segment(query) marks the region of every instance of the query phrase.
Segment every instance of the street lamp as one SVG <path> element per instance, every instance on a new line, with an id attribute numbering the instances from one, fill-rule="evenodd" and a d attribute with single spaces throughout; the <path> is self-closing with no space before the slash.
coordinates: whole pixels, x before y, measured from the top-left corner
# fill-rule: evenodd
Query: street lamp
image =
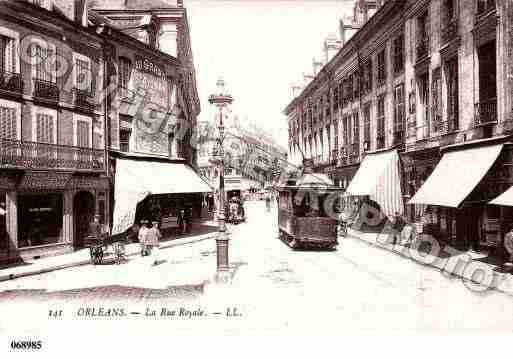
<path id="1" fill-rule="evenodd" d="M 225 93 L 224 85 L 225 85 L 224 81 L 221 77 L 217 82 L 217 94 L 209 95 L 209 103 L 215 105 L 219 110 L 219 121 L 218 125 L 219 135 L 211 162 L 217 165 L 219 176 L 219 205 L 218 222 L 219 232 L 216 241 L 217 267 L 217 272 L 218 278 L 222 277 L 229 269 L 228 248 L 228 244 L 229 238 L 226 231 L 225 212 L 224 166 L 224 154 L 223 143 L 224 139 L 223 108 L 225 107 L 233 102 L 233 98 L 229 95 Z"/>

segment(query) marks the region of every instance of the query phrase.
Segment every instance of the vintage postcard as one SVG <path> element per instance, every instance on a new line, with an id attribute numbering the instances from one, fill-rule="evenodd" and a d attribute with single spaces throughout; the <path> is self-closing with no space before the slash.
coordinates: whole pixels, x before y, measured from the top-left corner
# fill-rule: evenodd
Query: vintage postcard
<path id="1" fill-rule="evenodd" d="M 308 338 L 275 343 L 274 356 L 293 355 L 287 350 L 321 337 L 407 333 L 413 335 L 512 333 L 513 317 L 513 1 L 505 0 L 0 0 L 0 354 L 29 353 L 45 357 L 54 349 L 92 354 L 95 349 L 108 348 L 133 354 L 131 347 L 145 347 L 146 337 L 161 338 L 150 348 L 165 354 L 164 344 L 175 345 L 179 336 L 200 337 L 259 336 Z M 207 342 L 185 340 L 188 354 L 197 357 L 214 354 Z M 363 341 L 353 353 L 362 356 L 362 347 L 381 356 L 380 346 Z M 255 355 L 266 346 L 259 341 L 254 353 L 239 341 L 245 356 Z M 322 352 L 297 352 L 308 357 Z M 343 351 L 327 345 L 333 355 Z"/>

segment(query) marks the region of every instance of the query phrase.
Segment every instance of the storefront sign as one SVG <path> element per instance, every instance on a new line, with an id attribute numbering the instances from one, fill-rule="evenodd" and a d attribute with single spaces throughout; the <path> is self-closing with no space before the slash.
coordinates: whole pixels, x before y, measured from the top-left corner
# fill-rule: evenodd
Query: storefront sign
<path id="1" fill-rule="evenodd" d="M 135 146 L 135 151 L 138 152 L 164 155 L 168 153 L 168 139 L 167 132 L 169 116 L 167 115 L 170 102 L 170 87 L 164 72 L 160 67 L 149 60 L 145 58 L 137 57 L 133 75 L 133 84 L 135 92 L 144 96 L 143 100 L 136 115 L 136 119 L 134 128 Z"/>

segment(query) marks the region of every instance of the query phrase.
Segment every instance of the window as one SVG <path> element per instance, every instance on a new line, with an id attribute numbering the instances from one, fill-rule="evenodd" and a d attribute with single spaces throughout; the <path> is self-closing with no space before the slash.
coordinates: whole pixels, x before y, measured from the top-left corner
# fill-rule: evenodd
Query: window
<path id="1" fill-rule="evenodd" d="M 364 119 L 364 142 L 367 142 L 370 146 L 370 127 L 371 115 L 370 111 L 371 107 L 370 104 L 366 104 L 363 111 Z"/>
<path id="2" fill-rule="evenodd" d="M 350 128 L 350 120 L 349 116 L 345 116 L 343 119 L 343 131 L 344 144 L 345 146 L 349 145 L 350 139 L 350 132 L 349 134 Z"/>
<path id="3" fill-rule="evenodd" d="M 78 147 L 87 148 L 91 148 L 92 146 L 91 136 L 92 118 L 75 114 L 74 115 L 74 145 Z"/>
<path id="4" fill-rule="evenodd" d="M 363 68 L 363 91 L 365 95 L 371 91 L 372 91 L 372 61 L 373 60 L 369 59 L 364 63 Z"/>
<path id="5" fill-rule="evenodd" d="M 73 67 L 74 75 L 74 82 L 75 88 L 88 93 L 93 93 L 92 80 L 91 60 L 86 57 L 78 54 L 73 54 L 74 60 L 74 69 Z"/>
<path id="6" fill-rule="evenodd" d="M 426 11 L 417 18 L 417 40 L 416 49 L 417 53 L 416 55 L 417 61 L 423 58 L 429 54 L 429 21 L 428 12 Z"/>
<path id="7" fill-rule="evenodd" d="M 56 71 L 55 50 L 55 46 L 38 42 L 33 42 L 31 46 L 31 55 L 33 59 L 33 76 L 35 79 L 47 82 L 56 82 Z"/>
<path id="8" fill-rule="evenodd" d="M 404 92 L 404 84 L 396 86 L 394 93 L 394 141 L 402 142 L 404 136 L 405 124 L 405 115 Z"/>
<path id="9" fill-rule="evenodd" d="M 124 57 L 120 57 L 119 60 L 119 86 L 121 90 L 121 96 L 124 98 L 129 97 L 129 93 L 128 92 L 129 86 L 132 70 L 132 66 L 131 62 L 128 58 Z"/>
<path id="10" fill-rule="evenodd" d="M 338 149 L 338 139 L 339 125 L 338 120 L 335 120 L 334 123 L 334 148 L 337 149 Z"/>
<path id="11" fill-rule="evenodd" d="M 393 46 L 394 50 L 394 72 L 397 74 L 401 73 L 404 69 L 404 37 L 401 33 L 396 39 L 395 37 Z"/>
<path id="12" fill-rule="evenodd" d="M 352 97 L 351 95 L 351 100 L 356 101 L 359 99 L 360 93 L 360 88 L 359 77 L 358 73 L 354 73 L 351 78 L 353 93 Z"/>
<path id="13" fill-rule="evenodd" d="M 458 129 L 458 115 L 459 111 L 458 90 L 458 71 L 457 58 L 448 62 L 446 66 L 447 68 L 447 104 L 449 132 L 454 131 Z"/>
<path id="14" fill-rule="evenodd" d="M 360 140 L 359 135 L 359 116 L 358 112 L 354 112 L 356 113 L 353 113 L 353 139 L 352 143 L 359 143 Z"/>
<path id="15" fill-rule="evenodd" d="M 378 97 L 377 104 L 377 145 L 376 145 L 378 149 L 386 147 L 385 146 L 385 95 L 381 95 L 383 96 Z"/>
<path id="16" fill-rule="evenodd" d="M 432 78 L 432 89 L 431 93 L 432 99 L 432 110 L 431 119 L 432 117 L 431 129 L 433 132 L 437 132 L 440 130 L 440 126 L 442 121 L 442 111 L 441 98 L 442 88 L 441 71 L 439 67 L 433 71 Z"/>
<path id="17" fill-rule="evenodd" d="M 0 72 L 5 73 L 3 72 L 8 72 L 13 73 L 17 71 L 15 66 L 16 62 L 15 40 L 16 39 L 5 36 L 0 36 Z"/>
<path id="18" fill-rule="evenodd" d="M 4 106 L 0 104 L 0 139 L 10 139 L 14 140 L 18 138 L 18 130 L 16 113 L 16 109 L 10 107 Z"/>
<path id="19" fill-rule="evenodd" d="M 386 81 L 386 50 L 384 49 L 378 54 L 377 61 L 378 71 L 377 76 L 378 86 L 384 85 Z"/>
<path id="20" fill-rule="evenodd" d="M 55 110 L 39 107 L 34 107 L 33 110 L 32 137 L 33 141 L 41 143 L 56 144 L 57 142 L 57 111 Z"/>
<path id="21" fill-rule="evenodd" d="M 54 133 L 55 129 L 54 126 L 54 122 L 52 116 L 43 114 L 37 114 L 36 135 L 36 142 L 45 143 L 54 143 Z"/>

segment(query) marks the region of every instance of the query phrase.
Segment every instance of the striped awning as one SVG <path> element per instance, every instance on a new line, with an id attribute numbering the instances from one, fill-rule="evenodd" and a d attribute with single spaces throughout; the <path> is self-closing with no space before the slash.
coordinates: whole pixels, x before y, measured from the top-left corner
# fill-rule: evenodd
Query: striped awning
<path id="1" fill-rule="evenodd" d="M 484 177 L 500 155 L 503 145 L 499 144 L 452 151 L 445 153 L 436 167 L 426 181 L 409 202 L 409 204 L 427 204 L 447 207 L 458 208 Z"/>
<path id="2" fill-rule="evenodd" d="M 399 156 L 396 150 L 382 152 L 370 153 L 365 156 L 357 172 L 348 187 L 346 192 L 352 195 L 359 196 L 367 196 L 380 205 L 381 212 L 390 217 L 396 214 L 402 215 L 404 211 L 400 177 L 400 161 Z"/>

